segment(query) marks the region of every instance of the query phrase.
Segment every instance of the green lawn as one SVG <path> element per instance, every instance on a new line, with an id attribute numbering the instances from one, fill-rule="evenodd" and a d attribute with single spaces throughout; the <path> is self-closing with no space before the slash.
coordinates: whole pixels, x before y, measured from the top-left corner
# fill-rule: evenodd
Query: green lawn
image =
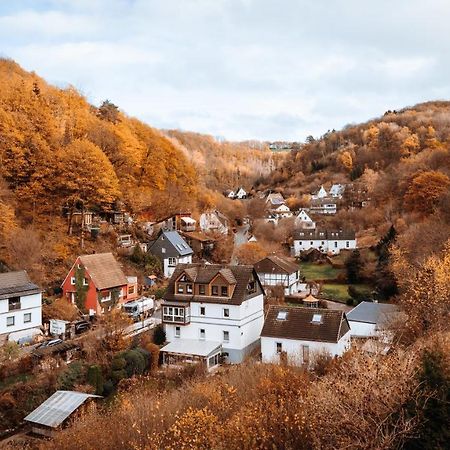
<path id="1" fill-rule="evenodd" d="M 348 284 L 333 284 L 324 284 L 322 287 L 321 294 L 320 296 L 326 299 L 332 300 L 340 302 L 345 302 L 349 298 L 348 291 Z M 365 284 L 355 284 L 354 287 L 360 292 L 365 292 L 370 293 L 372 289 L 369 285 Z"/>
<path id="2" fill-rule="evenodd" d="M 345 271 L 342 269 L 338 269 L 334 268 L 329 264 L 319 264 L 307 262 L 305 263 L 301 262 L 300 265 L 300 276 L 305 277 L 307 281 L 330 280 L 334 280 Z"/>

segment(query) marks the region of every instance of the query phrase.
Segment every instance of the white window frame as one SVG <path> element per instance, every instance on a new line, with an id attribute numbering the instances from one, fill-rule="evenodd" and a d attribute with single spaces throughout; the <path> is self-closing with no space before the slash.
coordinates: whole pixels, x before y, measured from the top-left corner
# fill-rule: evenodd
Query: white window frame
<path id="1" fill-rule="evenodd" d="M 9 327 L 15 326 L 15 316 L 10 316 L 6 317 L 6 326 Z M 9 323 L 11 319 L 12 319 L 12 323 Z"/>
<path id="2" fill-rule="evenodd" d="M 224 342 L 228 343 L 230 340 L 230 332 L 226 330 L 223 330 L 223 342 Z"/>
<path id="3" fill-rule="evenodd" d="M 225 318 L 229 318 L 230 316 L 230 309 L 228 308 L 223 308 L 223 317 Z"/>
<path id="4" fill-rule="evenodd" d="M 181 332 L 181 328 L 180 326 L 176 326 L 175 328 L 175 332 L 174 334 L 175 338 L 180 338 Z"/>
<path id="5" fill-rule="evenodd" d="M 71 277 L 71 285 L 75 285 L 76 283 L 76 278 L 75 277 Z"/>
<path id="6" fill-rule="evenodd" d="M 28 312 L 30 313 L 24 313 L 23 322 L 26 323 L 31 323 L 32 321 L 32 313 Z M 29 317 L 29 320 L 25 319 Z"/>
<path id="7" fill-rule="evenodd" d="M 278 354 L 282 353 L 283 349 L 282 342 L 275 342 L 276 353 Z"/>
<path id="8" fill-rule="evenodd" d="M 199 313 L 201 316 L 205 316 L 206 314 L 206 307 L 204 306 L 200 306 L 199 309 Z"/>
<path id="9" fill-rule="evenodd" d="M 168 266 L 171 267 L 175 267 L 176 265 L 176 257 L 168 257 Z M 174 261 L 173 262 L 173 263 L 170 262 Z"/>
<path id="10" fill-rule="evenodd" d="M 199 329 L 199 339 L 202 340 L 206 340 L 206 329 Z"/>

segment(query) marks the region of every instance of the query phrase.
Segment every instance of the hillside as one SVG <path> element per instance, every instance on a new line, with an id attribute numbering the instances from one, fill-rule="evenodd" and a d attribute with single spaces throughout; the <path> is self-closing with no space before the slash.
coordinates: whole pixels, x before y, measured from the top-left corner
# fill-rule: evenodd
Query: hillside
<path id="1" fill-rule="evenodd" d="M 427 255 L 440 250 L 450 232 L 450 102 L 426 102 L 398 111 L 388 111 L 382 117 L 357 125 L 350 125 L 339 131 L 331 131 L 317 139 L 310 137 L 300 149 L 291 152 L 280 167 L 262 182 L 259 187 L 281 190 L 296 206 L 307 206 L 302 201 L 302 195 L 311 193 L 323 184 L 328 187 L 333 183 L 352 184 L 352 192 L 361 192 L 370 203 L 368 208 L 351 211 L 343 210 L 327 221 L 334 226 L 352 226 L 358 231 L 373 229 L 377 239 L 381 237 L 392 223 L 401 236 L 400 242 L 413 260 L 423 259 Z"/>
<path id="2" fill-rule="evenodd" d="M 50 85 L 34 73 L 28 73 L 13 61 L 1 59 L 0 67 L 0 261 L 11 267 L 43 265 L 49 268 L 66 263 L 79 251 L 77 241 L 65 235 L 67 226 L 62 216 L 63 207 L 69 212 L 82 207 L 102 212 L 124 206 L 130 213 L 148 212 L 155 218 L 166 216 L 181 209 L 199 209 L 213 206 L 224 200 L 219 192 L 238 182 L 250 187 L 256 178 L 269 172 L 273 165 L 272 153 L 266 148 L 256 150 L 245 144 L 219 143 L 209 136 L 171 131 L 170 137 L 134 118 L 128 116 L 115 105 L 106 100 L 99 108 L 92 105 L 72 87 L 62 89 Z M 23 237 L 35 242 L 35 256 L 27 262 L 19 245 L 21 233 Z M 107 250 L 111 248 L 110 243 L 106 241 L 89 250 Z"/>
<path id="3" fill-rule="evenodd" d="M 269 150 L 268 146 L 259 142 L 219 142 L 211 136 L 203 135 L 197 133 L 174 130 L 167 130 L 166 135 L 171 138 L 174 145 L 181 149 L 198 170 L 198 174 L 208 188 L 215 190 L 235 189 L 239 185 L 243 185 L 246 189 L 250 189 L 255 179 L 270 174 L 283 159 L 286 154 L 274 153 Z"/>

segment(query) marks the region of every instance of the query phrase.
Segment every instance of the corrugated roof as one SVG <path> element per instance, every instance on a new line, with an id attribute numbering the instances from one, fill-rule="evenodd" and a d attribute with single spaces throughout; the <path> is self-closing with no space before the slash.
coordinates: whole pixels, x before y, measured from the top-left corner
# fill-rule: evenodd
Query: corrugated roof
<path id="1" fill-rule="evenodd" d="M 78 258 L 88 272 L 98 290 L 107 289 L 115 287 L 127 285 L 128 281 L 119 264 L 114 257 L 112 253 L 104 253 L 100 254 L 83 255 Z"/>
<path id="2" fill-rule="evenodd" d="M 32 283 L 26 271 L 15 271 L 13 272 L 0 273 L 0 299 L 4 299 L 13 296 L 29 295 L 42 292 L 41 290 L 36 284 Z"/>
<path id="3" fill-rule="evenodd" d="M 165 346 L 161 348 L 161 352 L 166 352 L 178 354 L 188 355 L 192 355 L 205 357 L 209 355 L 215 351 L 221 348 L 221 343 L 217 342 L 204 340 L 186 339 L 181 339 L 177 338 Z"/>
<path id="4" fill-rule="evenodd" d="M 299 268 L 298 264 L 293 261 L 293 260 L 275 255 L 270 255 L 255 264 L 255 270 L 259 273 L 286 273 L 288 274 L 295 273 Z"/>
<path id="5" fill-rule="evenodd" d="M 73 391 L 56 391 L 53 395 L 46 400 L 37 408 L 24 418 L 24 420 L 30 422 L 54 428 L 61 424 L 77 409 L 89 398 L 101 398 L 100 396 Z"/>
<path id="6" fill-rule="evenodd" d="M 349 321 L 377 324 L 378 325 L 386 324 L 394 314 L 396 316 L 399 312 L 397 305 L 363 301 L 346 314 Z"/>
<path id="7" fill-rule="evenodd" d="M 267 314 L 261 336 L 268 337 L 281 338 L 310 341 L 337 343 L 341 337 L 345 335 L 350 329 L 345 313 L 343 311 L 324 309 L 305 307 L 277 306 L 271 305 Z M 279 313 L 287 312 L 284 320 L 277 319 Z M 313 324 L 313 316 L 320 316 L 320 321 Z"/>

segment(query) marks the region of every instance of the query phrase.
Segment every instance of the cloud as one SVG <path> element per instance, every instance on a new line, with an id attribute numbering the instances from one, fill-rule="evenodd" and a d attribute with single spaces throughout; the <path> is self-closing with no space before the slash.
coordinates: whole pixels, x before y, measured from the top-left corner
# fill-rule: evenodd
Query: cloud
<path id="1" fill-rule="evenodd" d="M 95 104 L 108 97 L 131 115 L 136 116 L 156 127 L 189 129 L 235 139 L 304 139 L 308 134 L 318 135 L 351 122 L 358 122 L 381 114 L 386 110 L 450 95 L 450 37 L 447 30 L 450 4 L 443 0 L 400 0 L 394 3 L 387 0 L 361 2 L 357 0 L 315 1 L 297 0 L 129 0 L 19 0 L 0 7 L 0 35 L 3 53 L 52 82 L 76 85 Z"/>

